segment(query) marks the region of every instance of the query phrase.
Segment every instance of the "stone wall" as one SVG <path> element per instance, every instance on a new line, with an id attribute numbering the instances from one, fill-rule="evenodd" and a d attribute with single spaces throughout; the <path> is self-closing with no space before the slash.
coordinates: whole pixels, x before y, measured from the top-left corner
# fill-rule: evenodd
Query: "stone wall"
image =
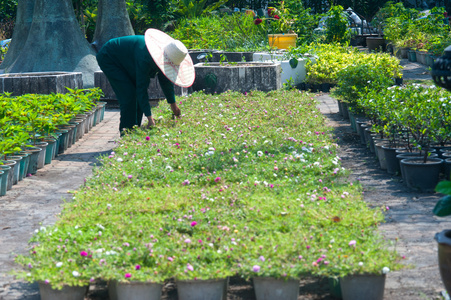
<path id="1" fill-rule="evenodd" d="M 12 73 L 0 74 L 0 93 L 9 92 L 14 96 L 18 96 L 31 93 L 36 94 L 67 93 L 69 91 L 65 88 L 68 87 L 72 89 L 83 88 L 82 72 L 31 72 L 29 73 Z"/>

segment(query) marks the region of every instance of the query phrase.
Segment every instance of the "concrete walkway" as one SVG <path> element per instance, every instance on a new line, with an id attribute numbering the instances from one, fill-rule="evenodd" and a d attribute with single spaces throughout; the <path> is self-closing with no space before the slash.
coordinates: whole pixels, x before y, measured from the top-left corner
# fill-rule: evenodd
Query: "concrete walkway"
<path id="1" fill-rule="evenodd" d="M 359 180 L 364 190 L 364 199 L 371 207 L 389 207 L 386 216 L 386 222 L 379 227 L 383 235 L 392 242 L 398 239 L 396 247 L 397 251 L 405 257 L 404 263 L 412 266 L 403 270 L 388 273 L 384 300 L 411 300 L 442 299 L 440 294 L 444 289 L 439 272 L 437 254 L 438 247 L 433 238 L 436 232 L 451 228 L 451 218 L 439 218 L 432 215 L 432 210 L 440 195 L 432 193 L 417 193 L 406 187 L 399 176 L 391 175 L 381 169 L 377 158 L 365 146 L 360 144 L 360 137 L 352 131 L 349 121 L 342 118 L 338 111 L 337 101 L 326 94 L 317 96 L 321 112 L 327 117 L 329 126 L 333 127 L 340 147 L 339 155 L 342 160 L 342 166 L 351 171 L 351 177 L 355 180 Z"/>
<path id="2" fill-rule="evenodd" d="M 12 276 L 8 274 L 13 268 L 17 268 L 13 261 L 13 253 L 27 253 L 27 244 L 34 230 L 42 226 L 46 226 L 54 223 L 64 201 L 71 198 L 67 191 L 76 189 L 84 183 L 84 179 L 92 174 L 92 168 L 100 154 L 110 152 L 115 145 L 114 141 L 119 137 L 119 110 L 106 110 L 103 121 L 92 128 L 92 130 L 50 164 L 39 170 L 36 175 L 24 179 L 7 192 L 6 196 L 0 197 L 0 299 L 4 300 L 21 299 L 40 299 L 37 286 L 14 280 Z"/>

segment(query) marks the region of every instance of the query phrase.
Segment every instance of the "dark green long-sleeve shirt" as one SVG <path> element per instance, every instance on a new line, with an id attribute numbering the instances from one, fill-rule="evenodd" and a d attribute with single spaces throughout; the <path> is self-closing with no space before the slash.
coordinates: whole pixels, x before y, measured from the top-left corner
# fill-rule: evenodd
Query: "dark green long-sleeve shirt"
<path id="1" fill-rule="evenodd" d="M 145 116 L 150 116 L 151 112 L 149 103 L 149 99 L 147 90 L 150 82 L 150 78 L 154 78 L 157 75 L 161 87 L 168 103 L 175 103 L 174 86 L 172 82 L 162 73 L 152 58 L 145 44 L 145 39 L 143 35 L 135 35 L 116 38 L 110 40 L 102 47 L 101 51 L 115 61 L 125 71 L 132 81 L 136 83 L 136 99 Z"/>

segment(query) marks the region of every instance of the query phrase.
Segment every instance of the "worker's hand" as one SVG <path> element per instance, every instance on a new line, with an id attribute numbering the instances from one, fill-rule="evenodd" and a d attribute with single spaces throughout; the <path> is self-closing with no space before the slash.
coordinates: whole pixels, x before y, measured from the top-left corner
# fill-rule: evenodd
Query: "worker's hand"
<path id="1" fill-rule="evenodd" d="M 148 116 L 147 119 L 148 119 L 148 123 L 145 128 L 148 129 L 154 126 L 155 126 L 155 121 L 152 116 Z"/>
<path id="2" fill-rule="evenodd" d="M 180 109 L 177 105 L 176 103 L 171 103 L 170 105 L 173 113 L 175 117 L 180 118 L 181 114 L 181 110 Z"/>

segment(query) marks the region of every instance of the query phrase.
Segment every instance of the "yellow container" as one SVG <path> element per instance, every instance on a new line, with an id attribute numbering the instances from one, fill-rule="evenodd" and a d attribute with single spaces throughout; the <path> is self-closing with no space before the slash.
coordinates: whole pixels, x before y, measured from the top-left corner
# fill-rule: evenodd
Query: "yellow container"
<path id="1" fill-rule="evenodd" d="M 288 34 L 268 34 L 268 38 L 270 47 L 275 47 L 279 49 L 287 49 L 290 47 L 295 47 L 296 45 L 297 34 L 293 33 L 294 34 L 290 34 L 286 33 Z"/>

